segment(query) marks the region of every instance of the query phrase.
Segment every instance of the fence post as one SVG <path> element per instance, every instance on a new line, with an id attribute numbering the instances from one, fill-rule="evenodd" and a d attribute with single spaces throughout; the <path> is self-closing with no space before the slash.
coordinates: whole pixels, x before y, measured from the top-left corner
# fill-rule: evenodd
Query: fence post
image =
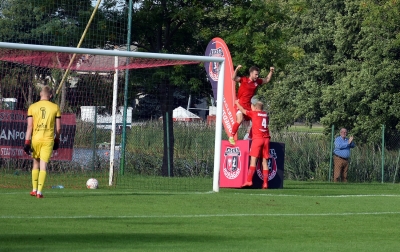
<path id="1" fill-rule="evenodd" d="M 120 175 L 124 175 L 125 165 L 125 159 L 126 137 L 126 125 L 127 113 L 128 101 L 129 79 L 129 69 L 126 69 L 125 72 L 124 94 L 124 100 L 123 117 L 123 121 L 122 135 L 120 147 L 121 152 L 120 153 Z M 133 1 L 129 0 L 129 5 L 128 3 L 129 8 L 128 15 L 128 20 L 127 29 L 128 27 L 127 36 L 127 51 L 130 51 L 131 40 L 132 20 Z M 129 64 L 130 60 L 128 56 L 126 59 L 126 63 Z M 131 122 L 132 124 L 132 119 Z"/>
<path id="2" fill-rule="evenodd" d="M 94 115 L 94 129 L 93 134 L 92 151 L 93 151 L 92 156 L 92 171 L 96 170 L 95 169 L 95 164 L 97 152 L 97 118 L 97 105 L 95 106 Z M 96 84 L 94 90 L 96 93 Z"/>
<path id="3" fill-rule="evenodd" d="M 384 154 L 385 156 L 385 149 L 384 151 L 385 145 L 385 141 L 384 137 L 385 129 L 385 125 L 382 125 L 382 145 L 381 149 L 382 148 L 381 152 L 382 152 L 381 154 L 382 158 L 381 165 L 381 171 L 382 169 L 381 174 L 382 174 L 381 177 L 381 183 L 385 182 L 384 181 L 384 167 L 385 159 Z"/>
<path id="4" fill-rule="evenodd" d="M 331 143 L 330 157 L 329 174 L 328 179 L 330 183 L 331 181 L 332 165 L 333 154 L 333 150 L 334 134 L 334 128 L 335 128 L 333 124 L 332 126 L 331 135 L 331 139 L 330 143 Z"/>

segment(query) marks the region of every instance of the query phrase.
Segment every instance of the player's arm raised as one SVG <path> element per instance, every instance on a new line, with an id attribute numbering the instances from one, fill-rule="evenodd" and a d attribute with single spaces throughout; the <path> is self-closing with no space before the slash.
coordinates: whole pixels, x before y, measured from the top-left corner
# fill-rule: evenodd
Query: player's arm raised
<path id="1" fill-rule="evenodd" d="M 238 65 L 234 71 L 232 78 L 233 81 L 238 82 L 240 81 L 240 77 L 238 76 L 237 75 L 238 70 L 243 66 L 239 65 Z"/>
<path id="2" fill-rule="evenodd" d="M 235 103 L 237 107 L 243 114 L 247 115 L 247 110 L 242 107 L 239 103 L 239 100 L 236 100 Z"/>
<path id="3" fill-rule="evenodd" d="M 267 76 L 267 77 L 261 79 L 263 80 L 263 84 L 264 84 L 268 83 L 271 79 L 275 69 L 273 68 L 275 67 L 270 67 L 270 71 L 268 75 Z"/>

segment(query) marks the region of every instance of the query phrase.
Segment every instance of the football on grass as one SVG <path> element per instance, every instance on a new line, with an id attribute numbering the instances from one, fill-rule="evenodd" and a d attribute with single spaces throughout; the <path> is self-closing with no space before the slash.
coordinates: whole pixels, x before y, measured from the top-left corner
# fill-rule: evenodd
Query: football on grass
<path id="1" fill-rule="evenodd" d="M 91 179 L 88 179 L 86 183 L 86 187 L 89 189 L 97 189 L 98 187 L 98 183 L 97 179 L 93 178 L 89 178 Z"/>

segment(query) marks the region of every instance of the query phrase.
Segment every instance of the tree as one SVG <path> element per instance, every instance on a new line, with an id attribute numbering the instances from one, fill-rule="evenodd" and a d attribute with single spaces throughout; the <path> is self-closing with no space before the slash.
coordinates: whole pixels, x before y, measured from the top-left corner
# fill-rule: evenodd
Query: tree
<path id="1" fill-rule="evenodd" d="M 335 57 L 342 60 L 332 66 L 338 77 L 334 86 L 325 91 L 322 107 L 326 114 L 320 120 L 325 124 L 331 125 L 346 126 L 363 142 L 380 142 L 382 125 L 386 125 L 387 134 L 392 134 L 400 129 L 399 115 L 395 109 L 398 105 L 400 72 L 399 57 L 400 46 L 399 34 L 400 30 L 398 26 L 400 5 L 397 1 L 346 1 L 346 13 L 337 19 L 340 28 L 337 33 L 336 42 L 339 46 Z"/>
<path id="2" fill-rule="evenodd" d="M 32 44 L 64 46 L 76 46 L 79 40 L 79 36 L 85 28 L 86 23 L 90 16 L 92 8 L 90 0 L 81 1 L 79 0 L 65 0 L 55 1 L 51 0 L 33 1 L 11 0 L 3 0 L 2 18 L 0 20 L 0 37 L 2 41 L 8 42 Z"/>
<path id="3" fill-rule="evenodd" d="M 91 4 L 90 0 L 85 1 L 69 0 L 64 0 L 57 2 L 48 0 L 42 1 L 36 1 L 6 0 L 1 3 L 0 34 L 0 40 L 6 42 L 31 44 L 63 46 L 71 46 L 71 43 L 77 43 L 80 34 L 84 27 L 83 19 L 89 17 L 91 9 Z M 28 74 L 30 78 L 29 83 L 21 89 L 32 91 L 35 87 L 35 78 L 39 81 L 44 82 L 44 78 L 50 73 L 49 69 L 46 74 L 40 73 L 41 70 L 29 69 L 35 73 Z M 29 96 L 23 95 L 25 102 L 29 105 L 32 101 L 32 96 L 33 92 L 29 92 Z M 63 90 L 61 104 L 65 104 L 66 92 L 65 87 Z M 55 90 L 58 86 L 59 80 L 53 83 L 49 83 Z"/>
<path id="4" fill-rule="evenodd" d="M 280 29 L 273 26 L 274 22 L 284 19 L 280 15 L 279 8 L 271 2 L 267 5 L 265 1 L 258 0 L 254 1 L 240 1 L 236 0 L 224 1 L 211 0 L 199 1 L 190 1 L 178 0 L 168 1 L 164 0 L 158 1 L 134 1 L 132 41 L 139 51 L 203 55 L 208 42 L 216 36 L 223 37 L 229 44 L 231 51 L 237 52 L 238 61 L 245 57 L 245 64 L 259 64 L 270 66 L 275 59 L 278 63 L 281 56 L 280 43 L 274 39 L 281 39 Z M 164 134 L 164 154 L 162 172 L 165 177 L 168 173 L 168 164 L 173 165 L 173 147 L 169 152 L 167 146 L 173 146 L 174 140 L 172 118 L 172 111 L 174 107 L 174 95 L 177 89 L 183 89 L 183 82 L 188 89 L 202 85 L 209 85 L 205 80 L 204 70 L 200 66 L 198 76 L 204 76 L 200 78 L 187 78 L 181 67 L 176 67 L 169 73 L 157 69 L 152 76 L 152 80 L 158 80 L 158 84 L 153 83 L 152 87 L 158 90 L 146 90 L 147 93 L 158 93 L 163 120 Z M 244 25 L 252 23 L 256 24 L 249 29 L 258 39 L 250 45 L 238 44 L 234 43 L 246 38 Z M 251 47 L 257 54 L 256 60 L 246 57 L 245 45 Z M 266 48 L 275 51 L 276 55 L 271 58 L 270 51 L 265 51 Z M 270 16 L 267 21 L 256 21 L 260 19 L 263 20 L 266 13 Z M 250 7 L 258 11 L 254 17 L 254 11 L 244 11 Z M 256 44 L 260 41 L 264 41 L 266 45 L 261 47 Z M 268 10 L 268 6 L 274 6 L 274 10 Z M 170 175 L 173 175 L 173 169 L 170 169 Z M 256 32 L 257 28 L 262 31 Z M 237 32 L 240 35 L 234 36 Z M 271 38 L 266 37 L 271 34 Z"/>
<path id="5" fill-rule="evenodd" d="M 288 50 L 292 51 L 293 61 L 286 65 L 280 73 L 278 80 L 279 86 L 265 92 L 263 96 L 270 99 L 271 112 L 271 123 L 278 129 L 283 128 L 297 120 L 304 121 L 310 125 L 320 121 L 325 127 L 325 132 L 328 134 L 332 125 L 348 128 L 352 134 L 356 135 L 359 142 L 376 142 L 380 138 L 382 125 L 386 126 L 387 134 L 393 134 L 400 129 L 398 108 L 399 102 L 399 70 L 400 49 L 399 30 L 398 26 L 400 5 L 399 1 L 376 1 L 372 0 L 362 1 L 339 0 L 333 1 L 295 1 L 287 0 L 284 4 L 291 9 L 290 21 L 284 25 L 292 35 L 286 43 Z"/>
<path id="6" fill-rule="evenodd" d="M 0 40 L 4 42 L 60 46 L 69 46 L 76 47 L 81 38 L 84 30 L 93 11 L 93 7 L 90 0 L 35 0 L 31 1 L 13 0 L 3 0 L 0 5 Z M 93 48 L 101 48 L 105 47 L 107 43 L 120 44 L 124 41 L 119 31 L 114 27 L 110 27 L 110 19 L 115 17 L 107 9 L 108 5 L 105 5 L 102 12 L 98 12 L 87 33 L 83 42 L 82 47 Z M 19 82 L 23 85 L 22 90 L 31 90 L 35 88 L 35 77 L 39 82 L 44 82 L 47 75 L 52 75 L 51 81 L 47 83 L 57 90 L 63 74 L 59 74 L 60 71 L 54 71 L 29 68 L 34 74 L 29 74 L 31 78 L 29 82 Z M 60 107 L 63 111 L 67 99 L 68 99 L 65 84 L 62 89 Z M 32 100 L 31 95 L 23 96 L 25 103 L 31 104 Z M 127 37 L 125 28 L 123 31 L 123 37 Z M 59 61 L 58 55 L 54 60 L 58 63 Z"/>
<path id="7" fill-rule="evenodd" d="M 286 1 L 286 5 L 290 11 L 290 20 L 284 25 L 291 35 L 286 42 L 288 49 L 291 53 L 292 59 L 282 70 L 278 79 L 279 87 L 266 92 L 265 97 L 270 99 L 271 107 L 272 111 L 271 116 L 271 124 L 278 130 L 292 124 L 296 121 L 303 121 L 310 126 L 319 121 L 323 114 L 320 105 L 322 101 L 322 94 L 325 88 L 333 84 L 335 79 L 331 69 L 329 68 L 335 60 L 334 55 L 336 48 L 334 41 L 334 32 L 336 28 L 335 17 L 339 14 L 343 12 L 344 6 L 343 1 Z"/>

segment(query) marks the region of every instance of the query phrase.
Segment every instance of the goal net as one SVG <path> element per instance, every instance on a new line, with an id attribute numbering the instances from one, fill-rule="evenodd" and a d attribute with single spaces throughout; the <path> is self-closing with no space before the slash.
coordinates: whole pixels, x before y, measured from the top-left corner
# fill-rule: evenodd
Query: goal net
<path id="1" fill-rule="evenodd" d="M 61 185 L 65 188 L 84 188 L 86 180 L 93 177 L 99 180 L 100 188 L 108 188 L 112 187 L 133 189 L 137 191 L 218 191 L 219 154 L 221 138 L 226 137 L 221 130 L 221 116 L 214 117 L 209 115 L 222 114 L 222 107 L 213 107 L 211 84 L 207 80 L 203 62 L 217 62 L 223 65 L 223 58 L 199 56 L 131 52 L 123 48 L 113 48 L 113 50 L 85 49 L 8 43 L 0 42 L 0 118 L 1 122 L 0 143 L 0 187 L 30 188 L 32 160 L 22 150 L 26 128 L 26 112 L 29 105 L 39 100 L 39 90 L 44 84 L 52 87 L 54 91 L 53 102 L 58 103 L 62 111 L 62 132 L 60 149 L 54 152 L 48 167 L 48 176 L 44 188 Z M 223 81 L 219 80 L 219 88 L 223 91 Z"/>

